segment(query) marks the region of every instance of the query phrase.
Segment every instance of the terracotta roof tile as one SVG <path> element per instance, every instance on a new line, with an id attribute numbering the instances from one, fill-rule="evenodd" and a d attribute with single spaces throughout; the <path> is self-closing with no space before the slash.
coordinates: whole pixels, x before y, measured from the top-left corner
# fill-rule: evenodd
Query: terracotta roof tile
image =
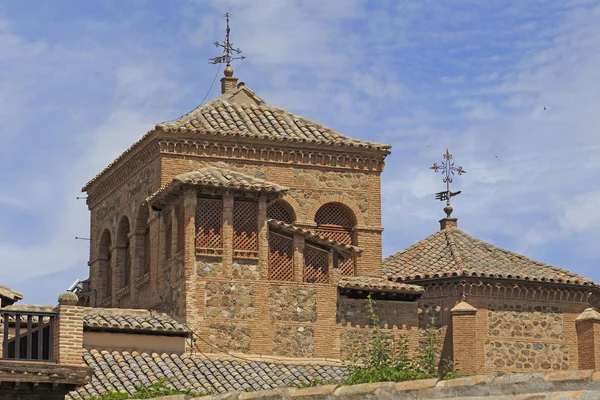
<path id="1" fill-rule="evenodd" d="M 231 171 L 214 167 L 208 167 L 202 169 L 181 174 L 174 177 L 171 182 L 164 185 L 146 199 L 147 203 L 153 203 L 161 199 L 169 193 L 182 185 L 187 185 L 235 189 L 259 192 L 266 192 L 277 193 L 289 190 L 289 188 L 261 179 L 250 176 L 239 172 Z"/>
<path id="2" fill-rule="evenodd" d="M 280 221 L 272 219 L 268 219 L 267 221 L 270 228 L 274 230 L 278 230 L 290 233 L 297 233 L 303 236 L 307 239 L 323 245 L 335 248 L 343 252 L 361 253 L 364 250 L 360 247 L 342 243 L 332 240 L 313 231 Z"/>
<path id="3" fill-rule="evenodd" d="M 260 361 L 233 360 L 229 358 L 209 358 L 186 354 L 181 355 L 167 354 L 110 351 L 84 350 L 83 357 L 84 363 L 94 370 L 91 382 L 70 393 L 66 399 L 86 399 L 110 391 L 121 391 L 133 394 L 139 386 L 149 386 L 165 378 L 170 380 L 168 384 L 176 389 L 185 389 L 196 393 L 270 389 L 286 385 L 293 382 L 298 383 L 318 379 L 330 379 L 341 380 L 346 374 L 344 367 L 332 365 L 275 363 Z"/>
<path id="4" fill-rule="evenodd" d="M 280 108 L 269 105 L 245 85 L 237 89 L 229 91 L 215 99 L 204 104 L 189 113 L 174 121 L 158 124 L 157 127 L 167 130 L 181 130 L 196 131 L 203 133 L 219 132 L 224 135 L 299 142 L 317 143 L 375 149 L 386 151 L 390 149 L 390 145 L 350 138 L 322 125 L 291 113 Z"/>
<path id="5" fill-rule="evenodd" d="M 475 238 L 456 228 L 449 228 L 440 231 L 385 259 L 383 263 L 383 273 L 391 279 L 408 281 L 456 276 L 473 276 L 534 281 L 538 281 L 597 286 L 594 282 L 584 277 L 568 271 L 530 259 L 524 256 L 495 246 Z"/>
<path id="6" fill-rule="evenodd" d="M 357 276 L 355 277 L 344 277 L 338 282 L 338 287 L 347 289 L 370 290 L 393 292 L 408 294 L 423 294 L 425 289 L 421 286 L 411 284 L 394 282 L 384 278 L 364 276 Z"/>
<path id="7" fill-rule="evenodd" d="M 106 329 L 144 331 L 163 332 L 174 332 L 189 333 L 187 328 L 166 314 L 157 312 L 151 312 L 146 310 L 134 309 L 94 308 L 90 308 L 84 311 L 84 327 L 89 328 L 102 328 Z"/>
<path id="8" fill-rule="evenodd" d="M 0 285 L 0 298 L 5 298 L 9 300 L 11 302 L 16 302 L 23 299 L 23 295 L 19 292 L 13 290 L 5 286 Z"/>

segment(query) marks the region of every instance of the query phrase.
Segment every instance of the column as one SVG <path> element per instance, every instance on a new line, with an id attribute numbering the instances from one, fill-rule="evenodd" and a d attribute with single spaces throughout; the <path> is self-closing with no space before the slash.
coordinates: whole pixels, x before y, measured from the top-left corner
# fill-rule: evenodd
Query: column
<path id="1" fill-rule="evenodd" d="M 232 192 L 226 192 L 223 197 L 223 225 L 222 229 L 223 253 L 223 270 L 224 276 L 230 278 L 232 277 L 233 256 L 233 216 L 234 198 Z"/>
<path id="2" fill-rule="evenodd" d="M 258 211 L 258 257 L 260 278 L 265 280 L 268 279 L 268 260 L 269 256 L 268 233 L 267 214 L 266 216 L 267 208 L 267 203 L 265 194 L 261 194 L 259 198 Z"/>
<path id="3" fill-rule="evenodd" d="M 84 307 L 77 307 L 78 298 L 75 293 L 67 291 L 61 294 L 58 299 L 59 304 L 56 308 L 58 315 L 55 324 L 53 350 L 54 348 L 54 358 L 58 364 L 77 365 L 82 365 L 83 361 L 82 357 L 83 353 L 83 313 Z"/>
<path id="4" fill-rule="evenodd" d="M 453 359 L 462 375 L 473 375 L 478 372 L 478 368 L 474 354 L 474 348 L 477 344 L 476 337 L 476 317 L 477 309 L 464 301 L 462 301 L 451 309 L 452 321 L 451 330 L 452 328 L 452 347 Z"/>
<path id="5" fill-rule="evenodd" d="M 293 257 L 294 279 L 295 282 L 301 283 L 303 282 L 304 266 L 304 249 L 305 241 L 303 236 L 299 234 L 294 234 L 293 239 L 293 250 L 294 248 Z"/>
<path id="6" fill-rule="evenodd" d="M 576 319 L 576 323 L 577 341 L 579 361 L 578 368 L 583 370 L 588 369 L 600 369 L 600 313 L 593 308 L 586 308 Z"/>

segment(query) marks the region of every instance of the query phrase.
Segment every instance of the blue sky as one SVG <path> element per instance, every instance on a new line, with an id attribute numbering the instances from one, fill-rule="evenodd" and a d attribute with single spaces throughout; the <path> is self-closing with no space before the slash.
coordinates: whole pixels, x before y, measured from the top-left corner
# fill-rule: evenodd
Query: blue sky
<path id="1" fill-rule="evenodd" d="M 600 58 L 599 1 L 492 0 L 414 1 L 331 0 L 327 1 L 235 0 L 111 0 L 88 2 L 76 0 L 5 0 L 0 5 L 0 183 L 0 283 L 23 292 L 27 303 L 55 304 L 57 296 L 77 278 L 87 278 L 88 241 L 74 240 L 74 236 L 89 237 L 89 216 L 79 188 L 155 124 L 187 113 L 201 103 L 218 70 L 206 60 L 219 54 L 212 43 L 223 38 L 223 12 L 232 12 L 232 42 L 249 58 L 233 66 L 238 77 L 270 103 L 324 124 L 350 136 L 393 144 L 383 178 L 384 255 L 389 255 L 437 231 L 443 205 L 432 196 L 444 188 L 440 177 L 427 168 L 448 149 L 468 173 L 455 181 L 454 187 L 464 191 L 453 203 L 460 228 L 483 240 L 600 281 Z M 208 100 L 219 95 L 218 80 L 208 95 Z"/>

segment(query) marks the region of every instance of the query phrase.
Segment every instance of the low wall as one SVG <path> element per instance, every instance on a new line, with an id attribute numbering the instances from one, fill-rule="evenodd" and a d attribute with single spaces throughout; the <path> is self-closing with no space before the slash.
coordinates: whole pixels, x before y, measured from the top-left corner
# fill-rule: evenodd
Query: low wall
<path id="1" fill-rule="evenodd" d="M 480 375 L 444 381 L 432 379 L 395 383 L 387 382 L 346 386 L 329 385 L 302 389 L 286 388 L 253 392 L 230 392 L 212 396 L 200 397 L 204 400 L 248 400 L 252 399 L 279 400 L 289 399 L 306 400 L 353 400 L 374 399 L 381 400 L 404 399 L 449 399 L 458 400 L 486 398 L 492 400 L 513 400 L 579 399 L 584 400 L 600 399 L 600 372 L 589 370 L 563 372 L 499 375 Z M 189 400 L 189 396 L 170 396 L 160 398 L 166 400 Z"/>

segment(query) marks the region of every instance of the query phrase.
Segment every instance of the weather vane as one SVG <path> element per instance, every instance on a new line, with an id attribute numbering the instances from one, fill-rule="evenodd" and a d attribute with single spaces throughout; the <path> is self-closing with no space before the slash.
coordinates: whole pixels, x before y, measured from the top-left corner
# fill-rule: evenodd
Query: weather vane
<path id="1" fill-rule="evenodd" d="M 233 55 L 238 55 L 243 52 L 238 48 L 234 48 L 232 43 L 230 41 L 230 35 L 229 18 L 231 14 L 227 12 L 224 16 L 226 19 L 226 39 L 224 43 L 214 42 L 214 46 L 223 48 L 223 55 L 209 59 L 210 63 L 213 64 L 226 63 L 226 66 L 230 66 L 230 63 L 234 60 L 242 60 L 246 58 L 245 56 L 234 57 Z"/>
<path id="2" fill-rule="evenodd" d="M 453 181 L 452 176 L 456 174 L 461 175 L 467 172 L 460 166 L 456 167 L 454 162 L 452 162 L 452 157 L 447 148 L 440 166 L 436 162 L 429 168 L 436 172 L 441 171 L 443 175 L 443 182 L 446 183 L 446 191 L 436 193 L 435 197 L 437 200 L 444 201 L 444 199 L 449 207 L 450 203 L 450 198 L 457 195 L 461 193 L 461 191 L 453 192 L 450 191 L 450 185 Z"/>

